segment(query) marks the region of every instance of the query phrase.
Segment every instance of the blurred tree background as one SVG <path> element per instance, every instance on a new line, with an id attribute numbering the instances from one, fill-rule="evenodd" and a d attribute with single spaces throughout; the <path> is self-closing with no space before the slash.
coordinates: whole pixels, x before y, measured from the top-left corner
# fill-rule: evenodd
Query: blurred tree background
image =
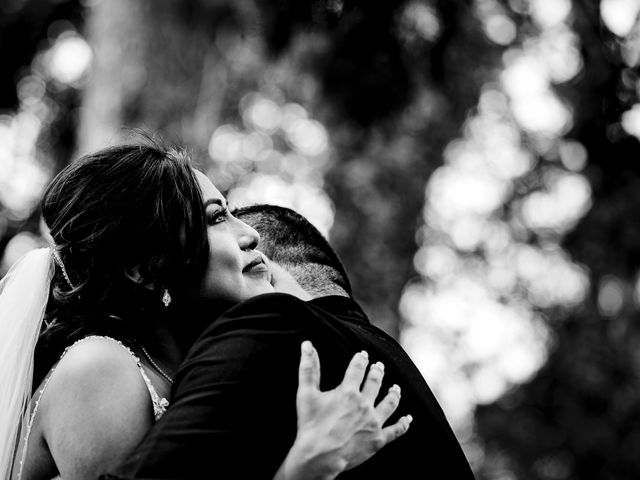
<path id="1" fill-rule="evenodd" d="M 45 242 L 37 202 L 49 178 L 81 153 L 130 139 L 130 128 L 143 128 L 185 145 L 234 206 L 264 201 L 289 206 L 308 216 L 330 238 L 351 273 L 356 295 L 377 325 L 398 338 L 421 369 L 447 414 L 479 479 L 636 479 L 640 474 L 640 331 L 635 323 L 640 302 L 640 45 L 639 0 L 304 0 L 183 0 L 3 0 L 0 6 L 0 251 L 0 275 L 25 251 Z"/>

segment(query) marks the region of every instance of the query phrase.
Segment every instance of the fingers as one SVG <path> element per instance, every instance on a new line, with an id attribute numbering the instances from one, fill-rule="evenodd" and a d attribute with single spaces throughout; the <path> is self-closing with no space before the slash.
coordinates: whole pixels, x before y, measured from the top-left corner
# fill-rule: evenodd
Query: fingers
<path id="1" fill-rule="evenodd" d="M 320 366 L 320 361 L 318 353 L 316 349 L 311 345 L 312 349 L 311 350 L 311 358 L 313 366 L 315 389 L 319 391 L 320 385 L 320 377 L 321 373 Z"/>
<path id="2" fill-rule="evenodd" d="M 378 395 L 384 375 L 384 364 L 380 362 L 377 362 L 370 366 L 362 391 L 363 395 L 372 405 Z"/>
<path id="3" fill-rule="evenodd" d="M 309 340 L 301 343 L 301 357 L 299 367 L 299 389 L 319 389 L 320 375 L 320 367 L 319 358 L 315 349 Z"/>
<path id="4" fill-rule="evenodd" d="M 402 417 L 394 424 L 389 426 L 382 429 L 382 440 L 380 443 L 380 448 L 384 447 L 387 444 L 405 434 L 408 430 L 411 423 L 413 419 L 411 415 L 407 415 Z"/>
<path id="5" fill-rule="evenodd" d="M 364 350 L 355 354 L 349 364 L 345 373 L 343 381 L 341 386 L 354 389 L 359 392 L 360 386 L 363 380 L 368 362 L 368 353 Z"/>
<path id="6" fill-rule="evenodd" d="M 387 394 L 380 402 L 376 407 L 376 411 L 382 424 L 391 416 L 398 406 L 400 401 L 400 387 L 397 385 L 393 385 L 389 390 Z"/>

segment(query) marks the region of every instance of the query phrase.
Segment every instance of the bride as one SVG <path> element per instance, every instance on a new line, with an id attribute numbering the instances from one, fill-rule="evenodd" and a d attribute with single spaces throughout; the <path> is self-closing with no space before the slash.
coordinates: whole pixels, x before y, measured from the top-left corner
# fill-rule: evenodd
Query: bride
<path id="1" fill-rule="evenodd" d="M 193 169 L 185 152 L 151 143 L 111 147 L 72 162 L 48 186 L 42 202 L 42 213 L 53 240 L 50 248 L 33 250 L 14 266 L 0 284 L 0 423 L 0 477 L 26 480 L 60 477 L 66 480 L 97 478 L 123 461 L 167 408 L 173 374 L 202 329 L 233 303 L 274 290 L 269 274 L 243 276 L 244 269 L 230 282 L 208 266 L 240 257 L 246 259 L 249 270 L 257 254 L 258 235 L 251 227 L 232 217 L 211 192 L 218 192 L 205 175 Z M 275 475 L 275 479 L 334 478 L 354 457 L 368 459 L 382 446 L 407 431 L 409 423 L 405 417 L 390 426 L 367 432 L 366 425 L 374 416 L 381 426 L 386 420 L 373 405 L 352 404 L 340 396 L 342 384 L 332 391 L 299 396 L 330 407 L 312 409 L 298 403 L 298 414 L 313 411 L 318 418 L 299 418 L 299 428 L 324 423 L 328 428 L 314 429 L 312 435 L 299 434 Z M 298 442 L 322 443 L 317 431 L 338 431 L 341 444 L 310 457 L 298 453 L 311 450 Z M 313 351 L 305 346 L 301 359 L 299 388 L 306 388 Z M 381 373 L 372 368 L 366 376 L 361 356 L 357 355 L 347 369 L 359 369 L 360 379 L 374 384 Z M 215 233 L 223 222 L 233 222 L 235 235 L 229 243 L 217 242 Z M 385 441 L 354 443 L 364 435 Z M 398 405 L 391 392 L 381 401 Z"/>

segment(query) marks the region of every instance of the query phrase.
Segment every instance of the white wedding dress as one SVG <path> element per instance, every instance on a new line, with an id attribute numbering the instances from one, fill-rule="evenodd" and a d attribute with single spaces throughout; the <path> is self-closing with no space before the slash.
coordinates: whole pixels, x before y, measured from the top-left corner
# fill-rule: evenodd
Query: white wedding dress
<path id="1" fill-rule="evenodd" d="M 58 362 L 74 347 L 88 340 L 95 339 L 102 339 L 116 343 L 126 350 L 136 364 L 149 392 L 152 404 L 155 421 L 158 421 L 165 412 L 169 404 L 167 399 L 159 395 L 145 371 L 139 358 L 126 346 L 122 342 L 107 336 L 87 336 L 77 341 L 65 349 Z M 34 420 L 42 397 L 45 392 L 48 383 L 55 371 L 55 365 L 48 374 L 41 387 L 34 397 L 34 401 L 26 431 L 22 444 L 20 459 L 17 465 L 18 471 L 17 480 L 21 480 L 23 463 L 26 458 L 29 438 Z M 62 480 L 59 475 L 52 480 Z"/>

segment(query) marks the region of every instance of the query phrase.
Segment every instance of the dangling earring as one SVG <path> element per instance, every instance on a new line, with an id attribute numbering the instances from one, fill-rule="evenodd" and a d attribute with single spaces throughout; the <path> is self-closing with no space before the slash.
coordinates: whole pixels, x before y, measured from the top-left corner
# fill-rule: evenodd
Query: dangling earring
<path id="1" fill-rule="evenodd" d="M 162 301 L 165 307 L 168 307 L 172 300 L 171 296 L 167 288 L 165 288 L 162 298 Z"/>

